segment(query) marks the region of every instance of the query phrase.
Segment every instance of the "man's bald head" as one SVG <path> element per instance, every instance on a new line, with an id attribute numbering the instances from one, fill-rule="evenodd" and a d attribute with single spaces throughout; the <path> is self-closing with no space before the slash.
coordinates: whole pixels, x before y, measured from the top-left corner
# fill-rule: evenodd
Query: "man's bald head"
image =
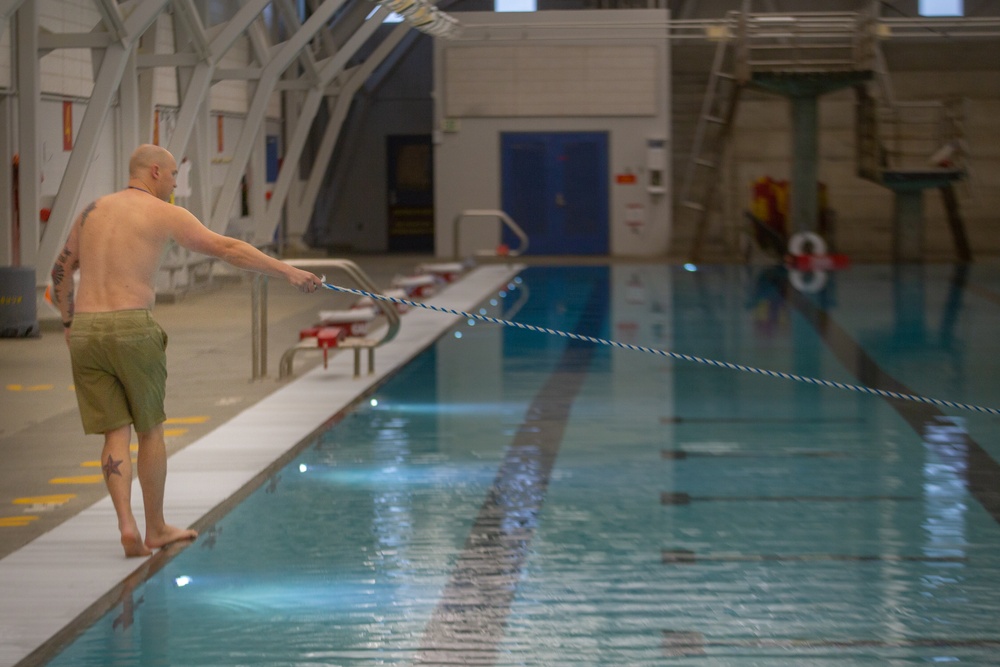
<path id="1" fill-rule="evenodd" d="M 139 178 L 148 173 L 151 168 L 156 166 L 162 169 L 167 169 L 174 160 L 170 152 L 159 146 L 152 144 L 145 144 L 138 147 L 133 153 L 130 159 L 129 166 L 129 172 L 130 178 Z"/>
<path id="2" fill-rule="evenodd" d="M 151 144 L 145 144 L 138 147 L 133 153 L 130 159 L 129 168 L 130 187 L 142 189 L 167 202 L 176 184 L 177 164 L 171 153 L 162 147 Z"/>

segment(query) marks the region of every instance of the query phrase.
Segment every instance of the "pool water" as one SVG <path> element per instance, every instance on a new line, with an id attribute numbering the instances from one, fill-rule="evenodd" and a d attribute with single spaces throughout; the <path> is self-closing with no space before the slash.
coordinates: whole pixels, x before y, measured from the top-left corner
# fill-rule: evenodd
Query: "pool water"
<path id="1" fill-rule="evenodd" d="M 132 590 L 49 664 L 79 667 L 90 665 L 776 665 L 998 664 L 1000 660 L 1000 475 L 1000 418 L 763 377 L 491 324 L 463 321 L 315 440 L 156 574 Z M 999 267 L 857 267 L 830 278 L 822 292 L 804 295 L 790 287 L 783 268 L 708 267 L 693 271 L 671 266 L 628 264 L 617 267 L 530 267 L 503 301 L 483 311 L 533 325 L 853 384 L 867 384 L 987 406 L 1000 406 L 995 334 L 1000 330 Z"/>

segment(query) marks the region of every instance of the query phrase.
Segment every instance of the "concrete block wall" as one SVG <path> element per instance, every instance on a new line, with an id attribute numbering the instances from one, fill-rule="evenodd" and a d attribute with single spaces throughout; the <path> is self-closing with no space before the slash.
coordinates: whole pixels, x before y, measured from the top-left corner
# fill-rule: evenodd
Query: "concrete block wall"
<path id="1" fill-rule="evenodd" d="M 970 178 L 957 186 L 960 209 L 974 257 L 1000 255 L 1000 116 L 1000 69 L 993 71 L 907 71 L 890 74 L 897 100 L 960 99 L 969 151 Z M 855 96 L 853 90 L 843 90 L 820 98 L 819 177 L 828 187 L 829 204 L 836 214 L 835 247 L 859 260 L 886 260 L 891 257 L 894 196 L 891 191 L 857 176 L 855 158 Z M 745 92 L 740 105 L 724 168 L 720 175 L 723 216 L 715 218 L 709 227 L 716 236 L 732 242 L 745 222 L 743 215 L 751 199 L 751 183 L 761 176 L 788 179 L 791 156 L 790 105 L 786 98 L 754 92 Z M 930 189 L 924 193 L 925 259 L 946 261 L 955 257 L 954 243 L 940 192 Z M 694 230 L 679 227 L 675 247 L 680 252 L 689 244 Z M 679 189 L 689 148 L 684 146 L 675 173 Z M 683 96 L 675 95 L 676 104 L 683 104 Z M 675 105 L 675 115 L 684 113 Z"/>

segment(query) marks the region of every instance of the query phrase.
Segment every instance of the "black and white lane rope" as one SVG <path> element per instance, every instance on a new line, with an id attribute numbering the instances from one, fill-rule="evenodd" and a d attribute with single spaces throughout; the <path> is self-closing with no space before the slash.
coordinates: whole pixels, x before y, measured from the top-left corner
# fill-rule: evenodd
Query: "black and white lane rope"
<path id="1" fill-rule="evenodd" d="M 326 289 L 370 298 L 374 300 L 409 306 L 480 321 L 597 344 L 656 355 L 684 361 L 820 386 L 862 393 L 890 399 L 914 402 L 993 415 L 1000 415 L 1000 409 L 884 390 L 870 387 L 814 378 L 699 357 L 680 353 L 610 340 L 500 319 L 481 314 L 470 313 L 428 304 L 330 284 L 323 281 L 323 285 Z"/>

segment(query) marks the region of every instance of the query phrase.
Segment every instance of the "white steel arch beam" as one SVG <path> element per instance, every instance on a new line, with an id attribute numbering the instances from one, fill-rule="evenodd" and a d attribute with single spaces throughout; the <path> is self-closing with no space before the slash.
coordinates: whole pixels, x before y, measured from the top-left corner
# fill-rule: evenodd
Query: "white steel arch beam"
<path id="1" fill-rule="evenodd" d="M 209 114 L 207 101 L 216 61 L 211 58 L 211 48 L 202 24 L 195 11 L 186 0 L 174 3 L 173 23 L 174 53 L 194 57 L 196 61 L 193 66 L 177 65 L 174 70 L 179 102 L 179 114 L 166 147 L 181 165 L 185 158 L 189 160 L 188 183 L 190 191 L 184 204 L 198 219 L 205 219 L 210 211 L 210 165 L 207 144 L 199 141 L 192 144 L 190 138 L 193 132 L 198 132 L 198 137 L 206 137 L 208 133 Z M 184 5 L 183 10 L 175 10 L 180 5 Z"/>
<path id="2" fill-rule="evenodd" d="M 307 81 L 315 81 L 319 75 L 316 63 L 315 58 L 310 47 L 311 37 L 299 52 L 299 61 L 305 71 L 304 75 Z M 274 5 L 281 13 L 285 21 L 289 26 L 293 32 L 298 32 L 303 27 L 295 9 L 290 0 L 275 0 Z M 321 34 L 326 31 L 317 31 Z"/>
<path id="3" fill-rule="evenodd" d="M 115 94 L 118 89 L 129 58 L 139 38 L 154 22 L 166 5 L 166 0 L 144 0 L 125 7 L 133 10 L 122 22 L 124 33 L 122 41 L 113 43 L 105 49 L 93 90 L 78 133 L 78 138 L 71 153 L 51 211 L 49 224 L 38 251 L 36 270 L 36 284 L 41 286 L 46 283 L 49 272 L 70 229 L 82 190 L 87 168 L 92 161 L 103 125 Z M 118 6 L 111 3 L 109 11 L 118 12 Z"/>
<path id="4" fill-rule="evenodd" d="M 296 126 L 285 152 L 284 161 L 285 168 L 280 169 L 266 215 L 257 220 L 254 228 L 256 238 L 271 238 L 279 223 L 281 210 L 283 209 L 295 172 L 294 165 L 298 164 L 307 140 L 312 123 L 325 96 L 327 85 L 341 72 L 348 61 L 378 28 L 388 11 L 380 7 L 351 37 L 336 54 L 323 63 L 319 79 L 307 95 L 296 122 Z"/>
<path id="5" fill-rule="evenodd" d="M 13 124 L 15 101 L 8 95 L 0 95 L 0 193 L 5 193 L 5 201 L 12 201 L 13 195 L 12 179 L 14 171 L 11 159 L 15 152 L 14 147 Z M 13 206 L 5 205 L 0 207 L 0 266 L 8 266 L 20 261 L 20 244 L 15 250 L 14 245 L 15 238 L 13 234 L 14 222 Z M 21 7 L 23 0 L 0 0 L 0 32 L 4 29 L 15 12 Z M 21 210 L 25 210 L 24 200 L 21 199 Z M 37 192 L 32 206 L 37 206 Z M 12 78 L 12 85 L 17 79 Z M 32 145 L 38 145 L 33 140 Z"/>
<path id="6" fill-rule="evenodd" d="M 5 21 L 15 13 L 20 7 L 24 0 L 0 0 L 0 21 Z"/>
<path id="7" fill-rule="evenodd" d="M 12 29 L 12 38 L 16 39 L 17 60 L 16 64 L 19 149 L 19 169 L 18 176 L 19 200 L 20 242 L 14 250 L 22 266 L 36 266 L 40 235 L 39 208 L 41 161 L 37 114 L 40 103 L 40 78 L 38 56 L 38 23 L 39 17 L 37 3 L 29 2 L 19 6 Z"/>
<path id="8" fill-rule="evenodd" d="M 210 54 L 210 49 L 206 32 L 196 9 L 191 0 L 171 0 L 175 22 L 175 35 L 179 34 L 177 23 L 183 24 L 186 29 L 185 35 L 190 38 L 193 50 L 202 61 L 208 58 Z"/>
<path id="9" fill-rule="evenodd" d="M 124 43 L 127 39 L 128 35 L 121 11 L 117 3 L 112 0 L 95 0 L 94 4 L 101 16 L 103 25 L 106 31 L 112 36 L 115 41 L 120 41 Z"/>
<path id="10" fill-rule="evenodd" d="M 302 195 L 302 210 L 312 210 L 316 201 L 336 145 L 338 137 L 351 105 L 352 99 L 380 64 L 386 60 L 409 32 L 409 27 L 401 23 L 394 29 L 362 64 L 352 71 L 346 83 L 336 97 L 333 110 L 317 151 L 316 157 Z"/>
<path id="11" fill-rule="evenodd" d="M 208 98 L 217 65 L 236 40 L 247 31 L 269 2 L 269 0 L 251 0 L 243 5 L 236 13 L 207 44 L 206 56 L 194 66 L 186 84 L 181 88 L 183 96 L 174 131 L 168 146 L 169 150 L 175 155 L 180 155 L 186 151 L 199 111 Z"/>
<path id="12" fill-rule="evenodd" d="M 283 43 L 264 68 L 251 102 L 243 128 L 214 208 L 210 226 L 215 231 L 224 230 L 226 226 L 240 186 L 240 182 L 266 114 L 269 98 L 282 74 L 317 32 L 322 29 L 345 0 L 325 0 L 290 39 Z"/>
<path id="13" fill-rule="evenodd" d="M 318 36 L 320 41 L 320 45 L 319 50 L 323 53 L 333 53 L 337 51 L 338 46 L 335 42 L 331 30 L 325 30 L 320 32 Z M 307 5 L 310 12 L 314 10 L 317 4 L 318 4 L 316 0 L 307 0 Z M 339 20 L 334 24 L 334 28 L 341 23 Z"/>

